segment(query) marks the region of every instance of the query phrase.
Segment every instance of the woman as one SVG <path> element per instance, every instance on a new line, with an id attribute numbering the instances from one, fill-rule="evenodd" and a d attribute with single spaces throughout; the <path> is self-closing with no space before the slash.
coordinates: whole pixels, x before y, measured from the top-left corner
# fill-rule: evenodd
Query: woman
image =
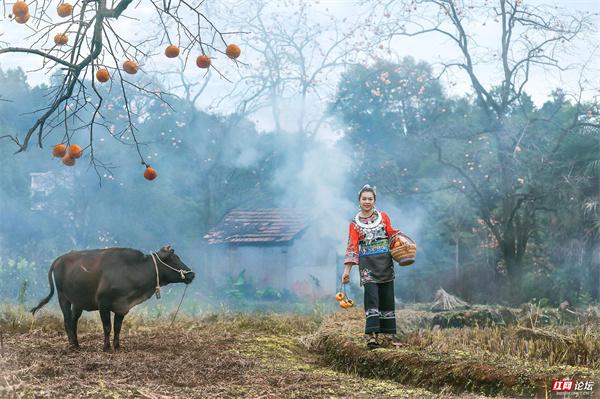
<path id="1" fill-rule="evenodd" d="M 365 333 L 367 337 L 367 346 L 372 349 L 379 346 L 378 333 L 396 335 L 396 328 L 394 290 L 394 273 L 392 257 L 389 251 L 389 239 L 399 231 L 394 229 L 387 214 L 375 208 L 376 196 L 375 188 L 365 184 L 360 191 L 358 196 L 360 209 L 350 224 L 348 244 L 344 262 L 344 272 L 342 278 L 342 284 L 349 284 L 352 265 L 359 264 L 360 285 L 364 287 L 364 306 L 366 317 Z"/>

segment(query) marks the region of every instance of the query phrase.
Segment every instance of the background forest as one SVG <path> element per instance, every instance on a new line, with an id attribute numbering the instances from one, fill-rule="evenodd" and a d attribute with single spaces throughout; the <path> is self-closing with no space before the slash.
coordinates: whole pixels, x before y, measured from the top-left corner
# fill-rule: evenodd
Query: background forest
<path id="1" fill-rule="evenodd" d="M 390 212 L 396 225 L 419 240 L 420 249 L 418 266 L 399 270 L 397 296 L 404 301 L 427 301 L 440 285 L 468 300 L 478 302 L 542 300 L 549 304 L 598 302 L 600 281 L 599 134 L 591 129 L 568 130 L 574 121 L 597 118 L 598 109 L 583 110 L 573 105 L 558 88 L 541 108 L 534 106 L 525 92 L 511 107 L 505 127 L 514 140 L 508 151 L 499 144 L 475 98 L 446 96 L 444 87 L 432 77 L 430 65 L 407 58 L 397 64 L 381 60 L 368 67 L 350 67 L 338 83 L 337 95 L 326 111 L 338 119 L 345 134 L 333 144 L 325 144 L 306 134 L 272 131 L 260 132 L 242 115 L 223 116 L 199 111 L 183 97 L 173 103 L 177 112 L 132 94 L 132 102 L 147 115 L 139 127 L 151 137 L 151 161 L 160 162 L 161 177 L 154 185 L 140 178 L 136 160 L 128 161 L 128 146 L 110 138 L 99 142 L 104 164 L 115 166 L 114 173 L 100 176 L 83 164 L 68 170 L 46 150 L 32 149 L 30 156 L 10 155 L 10 142 L 0 141 L 4 156 L 0 159 L 1 191 L 0 255 L 2 264 L 0 294 L 2 301 L 14 302 L 33 292 L 38 296 L 47 289 L 46 271 L 53 258 L 73 248 L 131 246 L 150 251 L 168 241 L 190 255 L 204 247 L 203 235 L 232 208 L 289 206 L 318 207 L 321 202 L 346 204 L 354 199 L 356 188 L 367 182 L 378 187 L 379 205 Z M 1 70 L 0 87 L 15 94 L 16 101 L 0 103 L 1 130 L 25 128 L 29 117 L 21 110 L 42 107 L 44 86 L 30 87 L 22 70 Z M 343 154 L 353 162 L 340 164 L 341 191 L 346 198 L 317 198 L 310 187 L 320 187 L 321 160 L 305 156 L 317 145 L 322 153 Z M 53 185 L 41 191 L 33 188 L 30 173 L 51 172 Z M 308 179 L 307 190 L 290 200 L 290 187 L 298 179 Z M 107 106 L 119 121 L 119 97 Z M 344 252 L 345 231 L 341 228 L 339 251 Z"/>

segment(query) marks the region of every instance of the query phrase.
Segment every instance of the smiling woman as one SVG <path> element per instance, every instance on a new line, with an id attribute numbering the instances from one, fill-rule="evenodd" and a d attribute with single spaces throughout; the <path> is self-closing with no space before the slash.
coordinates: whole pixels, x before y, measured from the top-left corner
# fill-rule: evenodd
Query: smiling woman
<path id="1" fill-rule="evenodd" d="M 399 232 L 393 228 L 389 217 L 386 213 L 375 208 L 376 198 L 376 188 L 366 184 L 360 190 L 358 196 L 360 210 L 350 222 L 348 244 L 345 259 L 345 267 L 341 282 L 346 285 L 350 280 L 350 272 L 354 264 L 359 265 L 360 285 L 364 287 L 364 308 L 366 316 L 365 334 L 367 335 L 367 344 L 369 348 L 379 347 L 378 334 L 396 334 L 395 304 L 394 295 L 394 275 L 393 262 L 389 247 L 389 239 Z"/>

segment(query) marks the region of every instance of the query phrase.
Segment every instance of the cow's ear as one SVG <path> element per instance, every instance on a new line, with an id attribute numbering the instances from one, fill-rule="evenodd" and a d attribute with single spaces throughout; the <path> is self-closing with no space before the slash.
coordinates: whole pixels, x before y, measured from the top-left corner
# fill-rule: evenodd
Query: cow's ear
<path id="1" fill-rule="evenodd" d="M 161 249 L 162 252 L 170 253 L 172 250 L 170 245 L 164 245 Z"/>
<path id="2" fill-rule="evenodd" d="M 170 251 L 166 248 L 168 247 L 164 247 L 158 252 L 158 256 L 161 260 L 165 261 L 170 255 Z"/>

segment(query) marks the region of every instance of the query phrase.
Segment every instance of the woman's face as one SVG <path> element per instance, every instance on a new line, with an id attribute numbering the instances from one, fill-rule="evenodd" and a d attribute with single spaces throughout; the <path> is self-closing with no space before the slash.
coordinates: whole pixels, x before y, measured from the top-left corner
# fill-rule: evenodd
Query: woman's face
<path id="1" fill-rule="evenodd" d="M 375 204 L 375 199 L 373 193 L 371 192 L 366 191 L 361 194 L 359 201 L 360 207 L 362 211 L 366 213 L 370 213 L 374 208 Z"/>

